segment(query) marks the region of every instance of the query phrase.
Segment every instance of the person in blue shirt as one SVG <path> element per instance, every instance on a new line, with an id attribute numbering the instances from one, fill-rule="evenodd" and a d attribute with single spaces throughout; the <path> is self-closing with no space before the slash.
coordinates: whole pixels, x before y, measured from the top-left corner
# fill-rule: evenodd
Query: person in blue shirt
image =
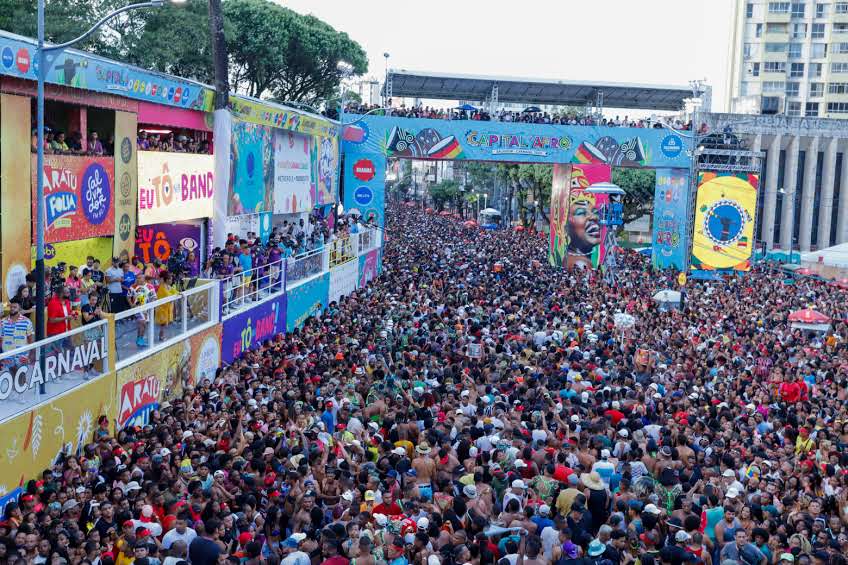
<path id="1" fill-rule="evenodd" d="M 537 513 L 530 520 L 537 525 L 537 533 L 541 534 L 545 527 L 555 527 L 554 521 L 550 519 L 551 508 L 547 505 L 543 504 L 539 508 Z"/>
<path id="2" fill-rule="evenodd" d="M 325 426 L 325 430 L 329 433 L 333 433 L 335 429 L 335 417 L 333 411 L 333 404 L 330 400 L 325 403 L 325 409 L 321 416 L 321 420 Z"/>

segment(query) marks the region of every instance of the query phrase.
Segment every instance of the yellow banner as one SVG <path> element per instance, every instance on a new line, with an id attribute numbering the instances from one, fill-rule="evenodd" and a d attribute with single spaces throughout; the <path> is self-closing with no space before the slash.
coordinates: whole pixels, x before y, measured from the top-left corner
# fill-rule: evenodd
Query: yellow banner
<path id="1" fill-rule="evenodd" d="M 30 166 L 30 147 L 26 142 L 30 137 L 31 115 L 30 98 L 5 94 L 0 96 L 0 200 L 4 211 L 0 228 L 0 248 L 3 289 L 2 298 L 5 302 L 13 297 L 19 286 L 24 284 L 29 264 L 28 244 L 31 240 L 31 214 L 32 208 L 30 188 L 31 173 Z"/>
<path id="2" fill-rule="evenodd" d="M 18 416 L 0 426 L 0 492 L 5 495 L 10 493 L 30 479 L 37 478 L 43 470 L 50 467 L 60 453 L 79 454 L 84 446 L 93 441 L 99 417 L 104 414 L 112 422 L 114 417 L 114 373 L 110 373 L 89 383 L 83 384 L 69 392 Z"/>
<path id="3" fill-rule="evenodd" d="M 118 256 L 125 250 L 129 256 L 133 255 L 135 245 L 137 195 L 138 184 L 137 145 L 137 114 L 117 111 L 115 115 L 115 186 L 114 190 L 115 198 L 115 234 L 112 255 Z M 106 257 L 99 257 L 103 262 Z M 108 261 L 104 261 L 104 265 L 108 265 Z"/>
<path id="4" fill-rule="evenodd" d="M 113 237 L 97 237 L 45 245 L 45 264 L 48 268 L 64 261 L 68 266 L 75 266 L 80 267 L 86 264 L 86 258 L 90 255 L 101 261 L 101 269 L 105 271 L 111 265 L 110 261 L 113 253 Z M 31 249 L 31 265 L 35 267 L 36 251 L 34 245 Z"/>
<path id="5" fill-rule="evenodd" d="M 335 137 L 337 133 L 337 126 L 328 120 L 320 118 L 289 108 L 282 108 L 264 104 L 260 102 L 234 97 L 230 97 L 230 109 L 233 117 L 258 124 L 323 137 Z"/>
<path id="6" fill-rule="evenodd" d="M 698 182 L 691 267 L 695 269 L 715 270 L 726 269 L 741 271 L 750 271 L 758 185 L 759 181 L 758 175 L 708 172 L 700 172 Z"/>

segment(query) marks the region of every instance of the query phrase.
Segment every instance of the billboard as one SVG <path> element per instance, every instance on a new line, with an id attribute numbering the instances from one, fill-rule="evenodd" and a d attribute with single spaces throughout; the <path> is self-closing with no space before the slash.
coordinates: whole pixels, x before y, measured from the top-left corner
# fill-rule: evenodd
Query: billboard
<path id="1" fill-rule="evenodd" d="M 386 159 L 385 154 L 371 154 L 363 152 L 358 148 L 348 148 L 345 153 L 344 166 L 344 186 L 343 203 L 346 214 L 357 210 L 365 220 L 376 221 L 381 228 L 385 223 L 384 212 Z"/>
<path id="2" fill-rule="evenodd" d="M 134 247 L 135 229 L 137 225 L 138 187 L 137 117 L 135 113 L 117 111 L 115 115 L 115 145 L 116 149 L 114 158 L 115 166 L 115 234 L 112 255 L 117 257 L 124 251 L 131 255 Z"/>
<path id="3" fill-rule="evenodd" d="M 274 176 L 273 171 L 273 128 L 233 119 L 231 143 L 230 190 L 227 214 L 229 216 L 263 212 L 272 210 L 271 200 L 273 195 Z"/>
<path id="4" fill-rule="evenodd" d="M 101 261 L 101 269 L 105 270 L 110 264 L 113 248 L 113 237 L 98 237 L 45 245 L 45 267 L 51 267 L 63 262 L 70 266 L 83 267 L 86 263 L 86 259 L 89 255 Z M 34 269 L 36 258 L 36 247 L 31 245 L 31 262 Z M 80 269 L 79 275 L 83 274 Z"/>
<path id="5" fill-rule="evenodd" d="M 359 274 L 359 261 L 349 261 L 330 270 L 329 281 L 328 302 L 338 302 L 342 297 L 347 296 L 354 292 L 358 288 Z"/>
<path id="6" fill-rule="evenodd" d="M 167 262 L 173 252 L 181 245 L 187 250 L 194 253 L 194 260 L 190 262 L 194 273 L 200 273 L 201 237 L 201 226 L 197 223 L 167 223 L 165 224 L 158 224 L 139 226 L 136 233 L 134 254 L 147 264 L 156 259 L 160 260 L 163 264 Z"/>
<path id="7" fill-rule="evenodd" d="M 220 364 L 221 325 L 215 325 L 188 338 L 122 369 L 117 372 L 117 428 L 122 429 L 128 426 L 145 425 L 149 422 L 151 412 L 158 410 L 163 402 L 168 402 L 181 396 L 187 387 L 194 387 L 200 382 L 213 380 L 216 371 Z"/>
<path id="8" fill-rule="evenodd" d="M 757 195 L 759 180 L 758 175 L 742 173 L 719 173 L 701 170 L 698 175 L 698 180 L 694 220 L 691 268 L 705 270 L 727 270 L 746 271 L 750 270 Z"/>
<path id="9" fill-rule="evenodd" d="M 28 242 L 31 237 L 31 195 L 25 188 L 31 181 L 32 174 L 30 168 L 30 147 L 21 141 L 30 136 L 31 118 L 31 98 L 3 93 L 0 97 L 0 200 L 4 210 L 13 210 L 17 212 L 4 214 L 0 223 L 0 271 L 2 271 L 2 297 L 4 301 L 13 297 L 18 287 L 25 283 L 25 278 L 29 271 Z"/>
<path id="10" fill-rule="evenodd" d="M 600 223 L 600 208 L 608 202 L 608 194 L 591 194 L 585 190 L 594 184 L 611 181 L 611 166 L 601 164 L 589 164 L 587 165 L 572 165 L 571 170 L 570 185 L 567 216 L 565 229 L 566 245 L 566 265 L 567 269 L 578 268 L 597 268 L 602 265 L 606 256 L 608 228 Z"/>
<path id="11" fill-rule="evenodd" d="M 114 162 L 112 157 L 95 157 L 68 155 L 45 155 L 43 174 L 45 201 L 45 243 L 53 243 L 102 236 L 112 236 L 114 232 Z M 31 155 L 32 183 L 32 206 L 33 236 L 36 232 L 36 211 L 37 156 Z"/>
<path id="12" fill-rule="evenodd" d="M 316 198 L 315 205 L 318 206 L 334 203 L 336 200 L 338 181 L 338 137 L 323 137 L 317 139 L 313 146 L 317 147 L 318 153 L 315 159 L 317 164 L 316 185 Z"/>
<path id="13" fill-rule="evenodd" d="M 567 238 L 566 231 L 568 215 L 571 175 L 571 169 L 570 165 L 554 164 L 552 178 L 552 188 L 550 200 L 550 224 L 548 261 L 551 266 L 562 267 L 566 261 Z"/>
<path id="14" fill-rule="evenodd" d="M 286 327 L 289 332 L 302 325 L 307 318 L 314 315 L 320 315 L 328 305 L 329 289 L 329 274 L 326 273 L 288 291 L 288 305 Z"/>
<path id="15" fill-rule="evenodd" d="M 243 353 L 258 346 L 266 340 L 271 339 L 277 334 L 286 333 L 287 303 L 287 295 L 284 293 L 272 299 L 261 303 L 239 313 L 223 322 L 222 339 L 222 360 L 227 363 L 231 363 Z"/>
<path id="16" fill-rule="evenodd" d="M 680 271 L 685 268 L 686 255 L 688 251 L 688 236 L 689 180 L 688 171 L 683 169 L 657 169 L 656 174 L 656 185 L 653 218 L 652 241 L 652 263 L 654 268 L 660 269 L 673 268 Z"/>
<path id="17" fill-rule="evenodd" d="M 372 280 L 380 274 L 382 265 L 381 249 L 374 249 L 359 257 L 359 287 L 364 287 Z"/>
<path id="18" fill-rule="evenodd" d="M 274 130 L 274 171 L 273 194 L 273 211 L 277 214 L 287 214 L 305 212 L 310 212 L 315 204 L 315 186 L 312 179 L 312 138 L 306 135 L 284 130 Z"/>
<path id="19" fill-rule="evenodd" d="M 145 225 L 210 217 L 213 213 L 214 169 L 214 156 L 210 155 L 142 151 L 138 153 L 138 225 Z"/>

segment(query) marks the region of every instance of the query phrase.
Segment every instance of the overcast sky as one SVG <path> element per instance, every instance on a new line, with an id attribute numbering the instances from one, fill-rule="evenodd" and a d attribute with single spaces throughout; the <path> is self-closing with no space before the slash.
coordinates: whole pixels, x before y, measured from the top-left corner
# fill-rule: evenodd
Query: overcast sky
<path id="1" fill-rule="evenodd" d="M 689 80 L 706 78 L 713 88 L 713 109 L 723 110 L 731 16 L 733 0 L 544 0 L 508 1 L 432 0 L 407 2 L 380 0 L 273 0 L 300 13 L 312 13 L 358 41 L 369 55 L 369 75 L 384 76 L 384 52 L 390 53 L 389 67 L 400 69 L 571 80 L 631 82 L 678 85 L 687 85 Z"/>

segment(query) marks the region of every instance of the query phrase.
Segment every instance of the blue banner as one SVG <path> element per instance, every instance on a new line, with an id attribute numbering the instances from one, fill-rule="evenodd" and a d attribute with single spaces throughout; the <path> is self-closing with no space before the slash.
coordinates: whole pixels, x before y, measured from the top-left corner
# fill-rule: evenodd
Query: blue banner
<path id="1" fill-rule="evenodd" d="M 366 148 L 348 147 L 345 154 L 344 167 L 344 195 L 343 202 L 345 213 L 350 213 L 356 209 L 366 221 L 375 221 L 381 228 L 385 223 L 384 213 L 385 203 L 385 180 L 386 158 L 384 154 L 370 154 Z"/>
<path id="2" fill-rule="evenodd" d="M 684 270 L 689 246 L 688 235 L 688 208 L 690 196 L 688 171 L 683 169 L 658 169 L 656 173 L 656 186 L 653 219 L 652 242 L 652 263 L 654 267 L 660 269 L 673 268 L 677 270 Z"/>
<path id="3" fill-rule="evenodd" d="M 273 192 L 274 175 L 273 170 L 273 145 L 272 128 L 248 122 L 234 120 L 231 141 L 231 165 L 230 194 L 227 212 L 229 216 L 266 212 L 272 210 L 271 200 Z"/>
<path id="4" fill-rule="evenodd" d="M 541 124 L 481 121 L 397 118 L 382 116 L 364 116 L 345 126 L 343 133 L 346 161 L 351 150 L 365 154 L 439 160 L 462 159 L 468 160 L 537 163 L 558 163 L 607 164 L 612 166 L 689 168 L 690 159 L 688 148 L 689 140 L 665 129 L 637 128 Z"/>
<path id="5" fill-rule="evenodd" d="M 329 301 L 329 272 L 311 280 L 288 291 L 288 307 L 286 325 L 288 333 L 303 324 L 306 319 L 314 315 L 320 315 L 327 308 Z"/>

